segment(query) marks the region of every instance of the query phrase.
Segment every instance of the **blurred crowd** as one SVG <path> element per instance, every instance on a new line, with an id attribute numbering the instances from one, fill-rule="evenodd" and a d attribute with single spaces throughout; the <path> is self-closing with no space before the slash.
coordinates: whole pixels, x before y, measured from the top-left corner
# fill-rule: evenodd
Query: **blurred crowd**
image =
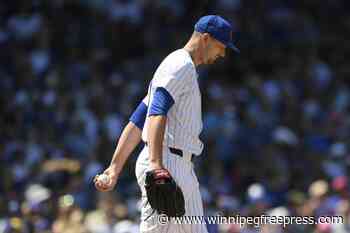
<path id="1" fill-rule="evenodd" d="M 206 145 L 203 154 L 195 160 L 195 168 L 200 181 L 206 215 L 243 215 L 256 216 L 262 214 L 284 216 L 343 216 L 345 224 L 291 225 L 283 229 L 278 225 L 267 225 L 258 229 L 251 226 L 240 228 L 236 225 L 208 225 L 209 233 L 350 233 L 349 167 L 350 163 L 350 96 L 349 76 L 350 2 L 343 0 L 263 0 L 218 0 L 214 1 L 204 0 L 13 0 L 0 2 L 0 229 L 1 233 L 138 233 L 140 192 L 136 182 L 134 167 L 140 145 L 126 166 L 114 192 L 97 194 L 92 184 L 93 176 L 108 166 L 119 136 L 131 113 L 147 92 L 148 83 L 161 60 L 170 52 L 182 47 L 193 31 L 193 25 L 200 16 L 207 14 L 219 14 L 232 21 L 237 32 L 234 37 L 241 53 L 228 52 L 226 58 L 209 67 L 198 68 L 202 93 L 204 131 L 201 136 Z"/>

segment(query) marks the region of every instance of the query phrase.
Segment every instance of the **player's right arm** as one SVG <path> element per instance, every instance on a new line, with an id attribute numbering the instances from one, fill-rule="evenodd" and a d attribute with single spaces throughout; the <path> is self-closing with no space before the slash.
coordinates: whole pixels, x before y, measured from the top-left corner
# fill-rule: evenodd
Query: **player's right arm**
<path id="1" fill-rule="evenodd" d="M 111 162 L 109 166 L 103 173 L 109 176 L 109 182 L 106 184 L 101 182 L 97 179 L 98 175 L 95 177 L 94 181 L 96 189 L 100 191 L 109 191 L 113 189 L 116 184 L 118 178 L 123 168 L 125 163 L 133 151 L 140 142 L 141 140 L 141 135 L 147 112 L 147 107 L 145 98 L 139 105 L 131 116 L 127 125 L 123 130 L 112 158 Z"/>

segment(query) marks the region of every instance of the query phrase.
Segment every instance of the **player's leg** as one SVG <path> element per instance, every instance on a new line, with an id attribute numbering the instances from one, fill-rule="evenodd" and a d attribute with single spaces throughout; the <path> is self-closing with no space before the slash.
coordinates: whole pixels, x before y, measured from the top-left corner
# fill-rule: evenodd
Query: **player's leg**
<path id="1" fill-rule="evenodd" d="M 185 232 L 190 233 L 190 231 L 185 231 L 181 230 L 181 226 L 173 224 L 172 222 L 164 222 L 164 215 L 162 219 L 161 219 L 154 209 L 152 209 L 148 201 L 145 188 L 144 189 L 145 181 L 145 173 L 148 167 L 148 166 L 141 167 L 139 164 L 137 169 L 138 173 L 137 179 L 142 193 L 141 204 L 141 214 L 140 229 L 140 233 L 180 233 Z"/>
<path id="2" fill-rule="evenodd" d="M 165 153 L 164 159 L 164 164 L 169 171 L 172 175 L 174 179 L 180 187 L 184 195 L 185 199 L 185 216 L 197 217 L 203 217 L 203 205 L 201 195 L 199 189 L 199 185 L 198 180 L 194 171 L 192 163 L 184 160 L 176 155 L 172 155 L 171 153 Z M 180 233 L 184 232 L 189 233 L 207 233 L 207 229 L 205 224 L 201 224 L 196 221 L 195 224 L 178 224 L 172 221 L 170 228 L 175 230 L 171 232 L 176 232 Z"/>
<path id="3" fill-rule="evenodd" d="M 195 224 L 190 224 L 190 231 L 188 232 L 195 233 L 207 233 L 207 228 L 205 223 L 204 220 L 203 206 L 201 195 L 199 189 L 198 189 L 193 192 L 193 193 L 191 197 L 186 203 L 186 216 L 195 216 L 199 221 L 200 217 L 203 217 L 201 220 L 204 222 L 202 222 L 196 221 Z"/>
<path id="4" fill-rule="evenodd" d="M 170 222 L 164 223 L 159 220 L 159 215 L 153 210 L 148 202 L 145 189 L 145 173 L 148 167 L 148 162 L 147 158 L 148 154 L 148 150 L 146 147 L 140 154 L 136 164 L 136 177 L 142 193 L 142 200 L 140 232 L 143 233 L 151 233 L 149 232 L 158 233 L 207 233 L 206 224 L 181 224 L 175 223 L 173 218 Z M 168 149 L 163 152 L 163 160 L 165 168 L 169 170 L 174 179 L 182 189 L 185 199 L 185 204 L 186 216 L 203 216 L 203 206 L 201 196 L 199 190 L 199 186 L 197 178 L 193 171 L 193 165 L 187 161 L 182 160 L 182 158 L 168 153 Z"/>
<path id="5" fill-rule="evenodd" d="M 148 201 L 145 188 L 145 183 L 146 171 L 148 168 L 149 163 L 148 160 L 148 149 L 149 148 L 145 147 L 140 154 L 137 160 L 135 170 L 137 181 L 141 191 L 141 208 L 140 229 L 140 233 L 163 233 L 167 232 L 170 233 L 169 226 L 159 224 L 158 217 L 157 213 L 152 209 Z"/>

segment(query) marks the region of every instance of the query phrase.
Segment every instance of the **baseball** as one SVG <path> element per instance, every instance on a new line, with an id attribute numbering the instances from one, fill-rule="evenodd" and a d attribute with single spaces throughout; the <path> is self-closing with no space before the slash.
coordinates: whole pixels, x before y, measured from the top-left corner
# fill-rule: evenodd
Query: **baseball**
<path id="1" fill-rule="evenodd" d="M 105 184 L 109 183 L 109 176 L 105 174 L 102 174 L 98 176 L 98 180 L 101 182 Z"/>

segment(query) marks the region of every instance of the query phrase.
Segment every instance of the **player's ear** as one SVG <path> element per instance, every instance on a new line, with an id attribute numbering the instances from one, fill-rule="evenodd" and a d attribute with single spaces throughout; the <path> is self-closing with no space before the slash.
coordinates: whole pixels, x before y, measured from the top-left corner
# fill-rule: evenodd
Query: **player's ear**
<path id="1" fill-rule="evenodd" d="M 210 39 L 210 35 L 207 33 L 203 33 L 202 35 L 205 42 L 206 42 Z"/>
<path id="2" fill-rule="evenodd" d="M 207 33 L 203 33 L 202 35 L 202 39 L 205 45 L 207 45 L 209 43 L 210 39 L 210 35 Z"/>

